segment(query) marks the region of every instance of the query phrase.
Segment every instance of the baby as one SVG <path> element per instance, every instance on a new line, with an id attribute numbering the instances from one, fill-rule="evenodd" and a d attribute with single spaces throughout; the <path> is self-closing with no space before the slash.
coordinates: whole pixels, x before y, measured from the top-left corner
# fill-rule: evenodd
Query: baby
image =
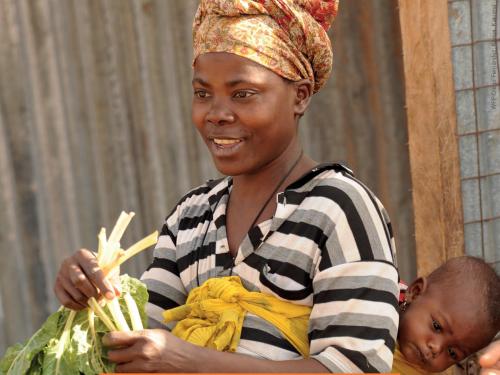
<path id="1" fill-rule="evenodd" d="M 493 338 L 500 329 L 500 279 L 493 269 L 481 259 L 467 256 L 463 256 L 449 260 L 430 274 L 427 278 L 421 277 L 414 281 L 407 289 L 404 300 L 400 305 L 400 322 L 398 334 L 398 347 L 394 356 L 393 372 L 398 372 L 403 375 L 426 374 L 440 372 L 459 362 L 471 354 L 485 347 Z"/>

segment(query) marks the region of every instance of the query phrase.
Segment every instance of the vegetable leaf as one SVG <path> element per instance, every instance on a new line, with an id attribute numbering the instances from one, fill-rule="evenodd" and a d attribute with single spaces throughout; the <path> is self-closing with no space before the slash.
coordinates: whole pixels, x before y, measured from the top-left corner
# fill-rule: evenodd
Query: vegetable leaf
<path id="1" fill-rule="evenodd" d="M 0 375 L 19 375 L 28 374 L 32 375 L 75 374 L 93 375 L 101 373 L 110 373 L 114 372 L 115 365 L 106 359 L 106 351 L 101 342 L 102 336 L 110 330 L 105 325 L 87 309 L 77 312 L 72 321 L 67 341 L 63 342 L 63 350 L 58 364 L 57 355 L 64 328 L 70 314 L 70 310 L 63 308 L 50 316 L 42 326 L 24 345 L 17 344 L 9 348 L 0 362 Z M 138 280 L 123 274 L 120 278 L 122 291 L 130 294 L 136 303 L 145 328 L 147 319 L 145 311 L 145 305 L 148 299 L 148 294 L 145 285 Z M 121 296 L 118 301 L 122 312 L 127 311 L 125 299 Z M 130 324 L 130 316 L 126 313 L 125 317 Z"/>

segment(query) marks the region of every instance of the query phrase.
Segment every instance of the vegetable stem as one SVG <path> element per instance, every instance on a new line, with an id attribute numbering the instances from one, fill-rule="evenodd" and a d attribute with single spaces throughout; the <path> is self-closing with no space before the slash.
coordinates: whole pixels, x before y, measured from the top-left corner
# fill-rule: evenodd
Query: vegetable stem
<path id="1" fill-rule="evenodd" d="M 105 248 L 106 240 L 106 230 L 103 226 L 100 231 L 98 235 L 98 249 L 97 258 L 98 260 L 102 259 L 103 255 L 103 252 Z"/>
<path id="2" fill-rule="evenodd" d="M 69 314 L 63 330 L 63 332 L 57 345 L 56 356 L 56 364 L 55 375 L 59 374 L 60 364 L 62 356 L 70 337 L 71 329 L 72 324 L 77 312 L 72 309 Z"/>
<path id="3" fill-rule="evenodd" d="M 91 297 L 88 301 L 88 303 L 90 307 L 94 312 L 102 321 L 110 331 L 117 331 L 117 329 L 111 320 L 107 315 L 105 312 L 98 303 L 94 297 Z"/>
<path id="4" fill-rule="evenodd" d="M 115 298 L 107 303 L 107 306 L 114 320 L 119 331 L 130 331 L 130 329 L 122 312 L 119 304 L 118 299 Z"/>
<path id="5" fill-rule="evenodd" d="M 109 237 L 108 241 L 111 242 L 120 242 L 121 238 L 123 235 L 125 230 L 129 224 L 131 220 L 135 215 L 135 213 L 131 212 L 128 214 L 123 211 L 122 211 Z"/>
<path id="6" fill-rule="evenodd" d="M 105 274 L 108 274 L 111 270 L 120 265 L 126 261 L 140 252 L 153 245 L 157 243 L 158 239 L 158 231 L 155 231 L 148 236 L 137 242 L 131 246 L 126 250 L 122 253 L 119 253 L 117 258 L 112 262 L 105 266 L 103 270 Z"/>
<path id="7" fill-rule="evenodd" d="M 125 292 L 124 297 L 127 307 L 131 321 L 133 330 L 136 331 L 145 329 L 143 327 L 143 326 L 140 314 L 139 313 L 137 305 L 135 301 L 130 294 L 126 293 Z"/>

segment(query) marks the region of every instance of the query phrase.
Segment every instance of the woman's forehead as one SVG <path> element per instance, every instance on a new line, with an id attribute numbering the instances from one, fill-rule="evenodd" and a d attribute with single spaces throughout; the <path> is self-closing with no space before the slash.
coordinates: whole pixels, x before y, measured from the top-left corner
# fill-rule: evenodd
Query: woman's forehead
<path id="1" fill-rule="evenodd" d="M 204 80 L 208 80 L 216 73 L 228 80 L 253 80 L 251 79 L 263 80 L 281 78 L 281 77 L 267 68 L 249 59 L 231 53 L 221 52 L 212 52 L 198 56 L 193 65 L 193 78 L 198 78 Z"/>

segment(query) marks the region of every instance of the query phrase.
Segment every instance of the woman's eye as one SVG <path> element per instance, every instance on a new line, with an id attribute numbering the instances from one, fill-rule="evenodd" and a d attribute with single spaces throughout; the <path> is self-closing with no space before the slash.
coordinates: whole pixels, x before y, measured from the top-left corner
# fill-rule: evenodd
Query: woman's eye
<path id="1" fill-rule="evenodd" d="M 442 330 L 442 328 L 440 324 L 435 320 L 433 320 L 432 323 L 433 327 L 436 332 L 441 332 Z"/>
<path id="2" fill-rule="evenodd" d="M 454 360 L 458 360 L 458 355 L 456 351 L 452 348 L 448 348 L 448 352 L 450 357 Z"/>
<path id="3" fill-rule="evenodd" d="M 209 96 L 207 92 L 203 90 L 195 90 L 194 92 L 194 96 L 201 99 L 207 98 Z"/>
<path id="4" fill-rule="evenodd" d="M 236 98 L 242 99 L 247 98 L 253 95 L 255 93 L 248 91 L 239 91 L 235 93 L 234 96 Z"/>

